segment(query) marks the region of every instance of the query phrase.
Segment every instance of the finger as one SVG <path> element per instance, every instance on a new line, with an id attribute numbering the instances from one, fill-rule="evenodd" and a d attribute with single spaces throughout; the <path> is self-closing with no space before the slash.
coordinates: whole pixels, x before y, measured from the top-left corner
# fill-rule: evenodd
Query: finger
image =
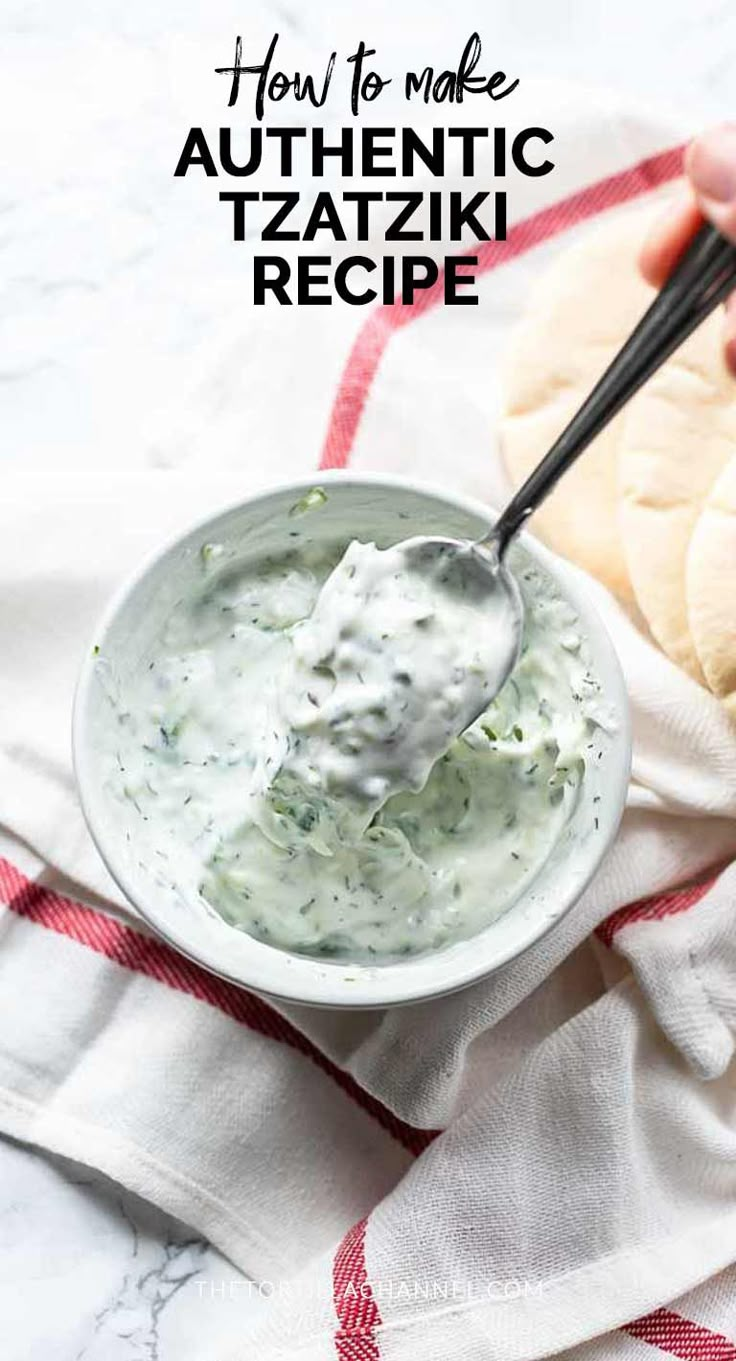
<path id="1" fill-rule="evenodd" d="M 736 124 L 725 124 L 702 135 L 691 144 L 686 154 L 685 165 L 701 211 L 724 234 L 736 243 Z"/>
<path id="2" fill-rule="evenodd" d="M 703 218 L 694 196 L 689 191 L 685 191 L 675 203 L 669 205 L 665 213 L 654 225 L 645 241 L 639 256 L 639 267 L 646 281 L 656 287 L 662 287 L 689 242 L 702 224 Z"/>

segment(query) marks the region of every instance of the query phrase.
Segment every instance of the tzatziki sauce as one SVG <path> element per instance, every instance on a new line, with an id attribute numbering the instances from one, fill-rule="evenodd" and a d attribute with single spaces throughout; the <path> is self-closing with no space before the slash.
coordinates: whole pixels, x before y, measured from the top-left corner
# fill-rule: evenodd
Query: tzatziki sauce
<path id="1" fill-rule="evenodd" d="M 446 597 L 433 580 L 407 570 L 398 550 L 356 541 L 325 546 L 302 535 L 279 556 L 235 557 L 218 544 L 202 544 L 200 584 L 176 605 L 123 695 L 109 692 L 117 712 L 106 760 L 108 789 L 140 819 L 140 848 L 179 893 L 270 945 L 301 953 L 379 963 L 445 946 L 474 934 L 510 907 L 539 871 L 566 827 L 597 746 L 596 730 L 607 723 L 599 686 L 575 613 L 546 575 L 527 560 L 519 579 L 525 615 L 521 656 L 511 676 L 477 721 L 454 737 L 458 699 L 485 682 L 477 645 L 477 608 Z"/>
<path id="2" fill-rule="evenodd" d="M 324 856 L 358 842 L 393 793 L 422 790 L 434 765 L 499 690 L 498 659 L 504 664 L 517 623 L 507 592 L 489 589 L 484 570 L 481 586 L 468 554 L 450 549 L 426 564 L 416 561 L 411 541 L 380 550 L 372 543 L 352 542 L 323 584 L 309 617 L 293 627 L 291 657 L 278 676 L 257 770 L 253 816 L 267 836 L 286 847 L 295 845 L 295 823 L 281 811 L 285 797 L 303 801 L 300 823 L 307 843 Z"/>

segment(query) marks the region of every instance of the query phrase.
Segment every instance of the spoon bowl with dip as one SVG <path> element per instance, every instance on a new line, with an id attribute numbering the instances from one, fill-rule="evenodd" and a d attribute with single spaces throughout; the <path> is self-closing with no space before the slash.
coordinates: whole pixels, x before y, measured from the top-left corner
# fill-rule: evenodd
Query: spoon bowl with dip
<path id="1" fill-rule="evenodd" d="M 501 566 L 490 577 L 491 582 L 505 584 L 489 591 L 489 566 L 484 562 L 485 548 L 461 541 L 422 536 L 383 549 L 353 540 L 322 586 L 310 617 L 294 630 L 291 664 L 273 694 L 269 726 L 271 737 L 263 752 L 252 813 L 263 834 L 287 850 L 305 844 L 327 857 L 341 844 L 359 841 L 377 812 L 395 792 L 422 790 L 436 761 L 488 706 L 519 657 L 523 616 L 521 595 L 513 575 Z M 295 794 L 299 813 L 293 816 Z"/>

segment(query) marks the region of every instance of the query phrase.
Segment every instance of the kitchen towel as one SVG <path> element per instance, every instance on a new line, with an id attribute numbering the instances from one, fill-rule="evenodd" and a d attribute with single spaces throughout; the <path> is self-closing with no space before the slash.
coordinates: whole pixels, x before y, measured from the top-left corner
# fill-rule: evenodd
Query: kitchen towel
<path id="1" fill-rule="evenodd" d="M 413 308 L 338 309 L 317 324 L 308 309 L 227 316 L 201 352 L 202 384 L 183 395 L 175 429 L 153 466 L 127 474 L 118 456 L 109 466 L 12 471 L 0 511 L 2 656 L 0 682 L 0 1126 L 5 1132 L 95 1166 L 193 1225 L 252 1276 L 274 1282 L 273 1297 L 232 1344 L 231 1355 L 367 1358 L 532 1358 L 574 1349 L 575 1357 L 644 1356 L 653 1345 L 676 1356 L 734 1358 L 733 1269 L 736 1253 L 735 923 L 736 735 L 716 702 L 663 657 L 601 588 L 589 582 L 622 659 L 632 701 L 635 743 L 632 787 L 620 837 L 582 901 L 542 943 L 483 983 L 440 1002 L 387 1012 L 336 1013 L 270 1004 L 211 977 L 149 934 L 109 879 L 91 845 L 77 805 L 69 753 L 69 716 L 75 673 L 101 603 L 140 556 L 187 521 L 280 475 L 346 466 L 403 472 L 500 501 L 506 489 L 492 441 L 496 369 L 508 328 L 548 253 L 598 214 L 634 211 L 665 193 L 681 167 L 677 130 L 623 109 L 612 99 L 541 87 L 527 95 L 539 121 L 555 126 L 559 151 L 556 176 L 515 184 L 509 240 L 479 247 L 479 307 L 452 312 L 435 289 Z"/>

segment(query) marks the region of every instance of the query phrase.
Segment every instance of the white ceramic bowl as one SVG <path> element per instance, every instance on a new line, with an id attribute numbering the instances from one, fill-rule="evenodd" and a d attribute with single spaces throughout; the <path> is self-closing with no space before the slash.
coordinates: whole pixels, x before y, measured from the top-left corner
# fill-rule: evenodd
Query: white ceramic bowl
<path id="1" fill-rule="evenodd" d="M 605 695 L 618 720 L 615 734 L 600 733 L 601 759 L 587 770 L 580 797 L 568 826 L 535 879 L 507 911 L 478 934 L 433 953 L 383 965 L 359 965 L 301 956 L 269 946 L 226 924 L 200 900 L 185 905 L 155 882 L 133 813 L 128 816 L 107 786 L 102 756 L 104 727 L 114 721 L 108 694 L 111 681 L 123 691 L 177 599 L 201 582 L 200 548 L 206 541 L 218 542 L 248 555 L 283 549 L 294 524 L 287 511 L 314 483 L 314 477 L 266 491 L 193 527 L 146 562 L 112 602 L 93 639 L 100 656 L 89 649 L 79 681 L 75 706 L 73 739 L 76 771 L 84 812 L 96 845 L 114 878 L 143 917 L 166 941 L 211 971 L 250 989 L 293 1001 L 326 1006 L 375 1007 L 416 1001 L 457 990 L 491 973 L 542 937 L 578 900 L 615 835 L 623 808 L 630 769 L 629 717 L 623 677 L 607 633 L 575 574 L 531 537 L 522 535 L 517 552 L 524 552 L 550 574 L 579 615 Z M 327 503 L 310 517 L 309 534 L 331 540 L 339 536 L 372 539 L 383 545 L 419 533 L 476 537 L 488 527 L 489 510 L 478 502 L 397 478 L 332 473 L 318 480 L 330 489 Z"/>

